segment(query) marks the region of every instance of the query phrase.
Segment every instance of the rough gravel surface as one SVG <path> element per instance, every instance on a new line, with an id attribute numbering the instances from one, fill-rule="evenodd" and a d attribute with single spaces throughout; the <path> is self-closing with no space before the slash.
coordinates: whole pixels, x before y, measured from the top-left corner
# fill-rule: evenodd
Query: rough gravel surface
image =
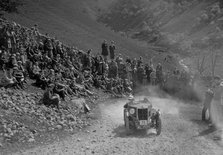
<path id="1" fill-rule="evenodd" d="M 92 154 L 103 155 L 109 155 L 113 154 L 122 155 L 146 155 L 150 154 L 161 155 L 205 155 L 223 155 L 223 148 L 221 144 L 221 134 L 220 130 L 216 130 L 209 128 L 207 124 L 203 123 L 200 119 L 201 114 L 199 105 L 192 104 L 165 98 L 158 98 L 154 97 L 150 99 L 155 107 L 160 109 L 162 113 L 162 122 L 163 124 L 161 136 L 156 136 L 155 131 L 151 130 L 147 131 L 126 132 L 123 123 L 123 106 L 127 100 L 112 100 L 100 105 L 100 119 L 92 126 L 81 132 L 79 132 L 63 140 L 60 140 L 52 144 L 45 146 L 40 146 L 33 149 L 14 153 L 21 155 L 32 155 L 39 154 L 37 155 L 53 154 L 70 155 L 74 154 L 81 155 L 88 155 Z"/>

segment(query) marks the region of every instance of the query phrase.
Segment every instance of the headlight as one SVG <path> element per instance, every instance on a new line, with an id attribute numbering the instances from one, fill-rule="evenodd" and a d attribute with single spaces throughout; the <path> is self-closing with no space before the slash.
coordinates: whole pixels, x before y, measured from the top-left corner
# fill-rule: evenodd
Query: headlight
<path id="1" fill-rule="evenodd" d="M 129 111 L 130 114 L 134 114 L 135 113 L 135 109 L 131 108 Z"/>
<path id="2" fill-rule="evenodd" d="M 160 110 L 159 109 L 157 112 L 160 116 L 161 114 Z"/>

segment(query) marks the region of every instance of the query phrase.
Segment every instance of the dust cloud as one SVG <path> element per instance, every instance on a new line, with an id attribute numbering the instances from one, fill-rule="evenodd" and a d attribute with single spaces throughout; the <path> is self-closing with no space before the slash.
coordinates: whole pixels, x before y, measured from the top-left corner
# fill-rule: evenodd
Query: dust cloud
<path id="1" fill-rule="evenodd" d="M 141 100 L 145 98 L 148 98 L 151 102 L 153 106 L 155 109 L 159 109 L 161 112 L 162 113 L 174 115 L 179 115 L 180 111 L 180 107 L 181 109 L 184 105 L 185 106 L 184 102 L 181 100 L 173 97 L 164 92 L 157 87 L 149 86 L 145 87 L 143 87 L 140 92 L 136 94 L 136 100 Z"/>
<path id="2" fill-rule="evenodd" d="M 112 102 L 108 104 L 106 103 L 104 104 L 100 107 L 102 112 L 106 115 L 105 116 L 109 117 L 113 122 L 119 124 L 123 124 L 124 115 L 123 114 L 123 110 L 124 108 L 123 107 L 125 103 L 126 105 L 127 101 L 126 99 L 122 99 L 118 100 L 112 100 L 108 102 Z"/>

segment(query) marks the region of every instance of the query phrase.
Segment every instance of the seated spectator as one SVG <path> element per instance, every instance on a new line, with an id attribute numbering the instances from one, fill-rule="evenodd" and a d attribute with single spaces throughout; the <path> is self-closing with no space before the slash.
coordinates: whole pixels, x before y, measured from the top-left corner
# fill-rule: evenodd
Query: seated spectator
<path id="1" fill-rule="evenodd" d="M 66 90 L 66 86 L 61 83 L 58 83 L 58 81 L 55 85 L 55 86 L 53 90 L 54 93 L 59 95 L 62 100 L 65 101 L 65 98 L 67 94 Z"/>
<path id="2" fill-rule="evenodd" d="M 116 49 L 114 41 L 111 41 L 111 45 L 109 47 L 110 55 L 110 59 L 113 60 L 114 60 L 115 56 L 115 49 Z"/>
<path id="3" fill-rule="evenodd" d="M 127 80 L 129 79 L 125 79 L 123 85 L 125 92 L 132 94 L 130 93 L 132 93 L 132 89 L 129 81 Z"/>
<path id="4" fill-rule="evenodd" d="M 52 84 L 48 86 L 50 87 L 44 92 L 42 100 L 43 104 L 47 106 L 56 106 L 59 110 L 60 98 L 58 94 L 54 94 L 53 91 L 53 90 L 55 86 L 56 85 Z"/>
<path id="5" fill-rule="evenodd" d="M 19 88 L 24 89 L 24 82 L 25 78 L 24 80 L 24 75 L 22 71 L 17 68 L 19 67 L 14 67 L 13 70 L 12 76 L 15 77 L 16 80 L 19 87 Z"/>
<path id="6" fill-rule="evenodd" d="M 32 68 L 31 72 L 30 77 L 36 79 L 40 74 L 41 69 L 40 68 L 38 62 L 35 62 Z"/>
<path id="7" fill-rule="evenodd" d="M 5 75 L 1 78 L 0 85 L 1 86 L 7 88 L 17 88 L 16 85 L 16 80 L 10 73 L 10 76 L 7 75 L 7 71 L 5 70 L 3 70 L 4 74 Z"/>
<path id="8" fill-rule="evenodd" d="M 46 78 L 44 70 L 42 70 L 39 75 L 36 76 L 36 84 L 35 82 L 36 86 L 37 86 L 45 90 L 48 84 L 48 80 Z"/>
<path id="9" fill-rule="evenodd" d="M 49 84 L 54 84 L 54 83 L 56 79 L 54 78 L 56 78 L 55 75 L 55 71 L 52 69 L 48 70 L 50 71 L 48 75 L 46 77 L 48 81 Z"/>

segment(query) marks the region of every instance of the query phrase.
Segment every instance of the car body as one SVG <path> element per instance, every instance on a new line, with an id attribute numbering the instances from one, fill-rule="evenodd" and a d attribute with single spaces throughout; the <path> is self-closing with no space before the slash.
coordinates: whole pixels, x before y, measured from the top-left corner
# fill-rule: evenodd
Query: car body
<path id="1" fill-rule="evenodd" d="M 133 130 L 148 129 L 152 128 L 156 129 L 157 134 L 158 136 L 161 132 L 161 124 L 160 111 L 153 108 L 151 102 L 147 101 L 139 101 L 135 102 L 127 103 L 124 107 L 124 117 L 125 127 L 129 130 Z"/>

